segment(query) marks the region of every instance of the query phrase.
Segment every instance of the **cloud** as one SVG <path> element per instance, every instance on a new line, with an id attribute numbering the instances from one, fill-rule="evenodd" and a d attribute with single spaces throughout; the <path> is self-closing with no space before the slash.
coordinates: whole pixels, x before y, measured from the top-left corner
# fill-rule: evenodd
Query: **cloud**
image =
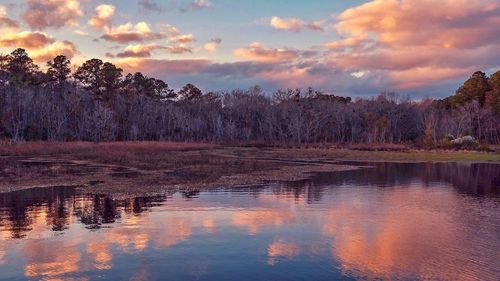
<path id="1" fill-rule="evenodd" d="M 140 7 L 146 11 L 151 12 L 158 12 L 160 13 L 164 11 L 164 7 L 159 4 L 151 0 L 138 0 L 138 3 Z"/>
<path id="2" fill-rule="evenodd" d="M 156 28 L 160 30 L 160 33 L 165 34 L 169 36 L 176 36 L 181 34 L 181 33 L 178 28 L 175 27 L 169 24 L 161 23 L 160 23 L 156 25 L 158 27 Z"/>
<path id="3" fill-rule="evenodd" d="M 428 45 L 450 48 L 472 47 L 484 44 L 485 41 L 500 40 L 497 36 L 499 32 L 495 25 L 500 23 L 500 2 L 489 0 L 466 1 L 462 0 L 445 0 L 436 7 L 436 2 L 431 0 L 399 0 L 375 0 L 357 7 L 349 9 L 340 14 L 335 28 L 342 34 L 361 35 L 375 34 L 379 43 L 395 46 L 403 46 Z M 469 37 L 463 35 L 471 35 Z"/>
<path id="4" fill-rule="evenodd" d="M 375 0 L 346 10 L 339 15 L 335 27 L 341 39 L 324 45 L 331 50 L 329 60 L 335 67 L 353 72 L 371 71 L 384 75 L 387 79 L 387 86 L 399 89 L 415 89 L 444 82 L 462 77 L 474 69 L 488 69 L 499 66 L 500 56 L 497 51 L 500 43 L 500 31 L 497 27 L 500 23 L 500 2 L 492 0 L 467 1 L 463 0 L 445 0 L 438 4 L 431 0 Z"/>
<path id="5" fill-rule="evenodd" d="M 168 76 L 173 75 L 182 75 L 194 73 L 198 73 L 204 70 L 210 65 L 210 61 L 206 60 L 195 59 L 189 60 L 173 60 L 151 59 L 129 58 L 131 59 L 124 59 L 114 62 L 120 67 L 127 71 L 132 72 L 139 71 L 150 74 L 156 74 L 156 77 Z"/>
<path id="6" fill-rule="evenodd" d="M 135 25 L 129 23 L 115 27 L 109 29 L 105 34 L 101 36 L 102 39 L 119 43 L 140 42 L 156 40 L 168 37 L 168 33 L 162 33 L 152 32 L 149 25 L 145 22 L 140 22 Z"/>
<path id="7" fill-rule="evenodd" d="M 212 53 L 216 52 L 219 44 L 222 42 L 222 39 L 219 38 L 215 38 L 211 40 L 203 45 L 203 50 L 204 48 L 207 52 Z"/>
<path id="8" fill-rule="evenodd" d="M 116 54 L 116 57 L 121 58 L 132 57 L 139 58 L 150 57 L 153 50 L 161 48 L 162 47 L 155 44 L 144 45 L 138 44 L 137 45 L 133 45 L 127 46 L 123 52 Z"/>
<path id="9" fill-rule="evenodd" d="M 191 82 L 203 89 L 215 90 L 249 86 L 259 84 L 267 91 L 282 87 L 303 87 L 311 86 L 340 95 L 368 96 L 387 90 L 399 91 L 417 96 L 434 95 L 444 96 L 451 93 L 450 87 L 455 87 L 458 81 L 478 69 L 494 69 L 500 60 L 498 49 L 500 41 L 500 32 L 496 27 L 500 22 L 500 2 L 491 0 L 466 1 L 462 0 L 445 0 L 438 6 L 432 0 L 374 0 L 338 14 L 334 27 L 339 35 L 337 40 L 324 44 L 323 49 L 311 51 L 288 48 L 277 48 L 259 42 L 232 51 L 238 61 L 219 63 L 209 60 L 184 60 L 150 59 L 153 50 L 174 53 L 189 52 L 188 40 L 183 43 L 176 42 L 173 37 L 182 38 L 180 31 L 171 26 L 156 26 L 159 33 L 174 32 L 166 37 L 174 46 L 155 47 L 134 53 L 135 58 L 124 57 L 117 61 L 130 68 L 163 79 L 176 86 Z M 283 19 L 281 30 L 298 31 L 307 29 L 303 20 L 292 21 L 288 19 Z M 220 40 L 203 41 L 199 49 L 215 53 Z"/>
<path id="10" fill-rule="evenodd" d="M 184 12 L 198 10 L 212 7 L 212 2 L 209 0 L 192 0 L 187 6 L 187 7 L 182 8 L 181 11 Z"/>
<path id="11" fill-rule="evenodd" d="M 155 44 L 149 44 L 145 45 L 139 44 L 134 45 L 130 45 L 126 47 L 124 51 L 113 55 L 109 53 L 105 56 L 113 58 L 115 57 L 118 58 L 148 58 L 152 56 L 152 51 L 157 50 L 163 50 L 172 54 L 192 53 L 192 49 L 184 44 L 181 44 L 173 46 L 163 46 Z"/>
<path id="12" fill-rule="evenodd" d="M 42 30 L 48 28 L 60 28 L 64 26 L 71 26 L 76 25 L 78 16 L 79 17 L 83 14 L 78 0 L 46 0 L 42 1 L 38 0 L 27 0 L 27 5 L 26 9 L 22 15 L 22 17 L 31 29 L 38 30 Z"/>
<path id="13" fill-rule="evenodd" d="M 12 28 L 17 28 L 19 27 L 19 23 L 15 20 L 11 19 L 7 17 L 8 12 L 6 7 L 2 5 L 0 5 L 0 27 L 7 26 L 5 27 Z"/>
<path id="14" fill-rule="evenodd" d="M 171 38 L 170 37 L 170 41 L 181 43 L 189 43 L 195 41 L 194 35 L 192 34 L 183 34 L 175 36 Z"/>
<path id="15" fill-rule="evenodd" d="M 126 47 L 124 51 L 115 55 L 108 55 L 109 57 L 126 58 L 144 58 L 151 57 L 151 52 L 155 50 L 164 50 L 172 54 L 192 53 L 192 49 L 184 44 L 181 44 L 173 46 L 163 46 L 155 44 L 151 44 L 145 45 L 138 44 L 136 45 L 130 45 Z"/>
<path id="16" fill-rule="evenodd" d="M 294 60 L 299 58 L 299 52 L 294 50 L 282 49 L 264 48 L 261 43 L 256 42 L 245 48 L 239 48 L 234 51 L 234 55 L 241 58 L 249 60 L 268 62 L 277 62 Z"/>
<path id="17" fill-rule="evenodd" d="M 111 20 L 114 15 L 115 11 L 115 6 L 106 4 L 100 4 L 102 5 L 98 5 L 95 9 L 94 14 L 88 22 L 88 24 L 94 28 L 99 30 L 104 28 L 106 27 L 110 28 L 111 26 Z"/>
<path id="18" fill-rule="evenodd" d="M 367 40 L 366 36 L 361 36 L 359 37 L 351 37 L 338 40 L 328 43 L 324 45 L 326 48 L 333 49 L 343 49 L 351 47 L 352 48 L 360 46 L 365 42 L 367 41 Z"/>
<path id="19" fill-rule="evenodd" d="M 129 58 L 116 61 L 115 63 L 125 70 L 131 72 L 139 71 L 151 76 L 164 79 L 174 86 L 181 86 L 186 83 L 194 83 L 202 88 L 211 90 L 247 87 L 258 84 L 262 86 L 265 90 L 272 90 L 283 87 L 303 87 L 312 86 L 320 88 L 323 87 L 338 87 L 339 91 L 348 92 L 350 89 L 349 81 L 352 77 L 347 74 L 344 75 L 329 67 L 325 67 L 320 70 L 312 68 L 306 65 L 293 65 L 270 62 L 259 62 L 253 61 L 218 63 L 208 60 L 192 59 L 188 60 L 151 59 L 145 58 Z M 366 84 L 358 87 L 366 90 Z M 334 75 L 337 79 L 331 79 Z"/>
<path id="20" fill-rule="evenodd" d="M 192 53 L 192 48 L 184 44 L 178 44 L 180 45 L 173 46 L 169 46 L 165 48 L 166 50 L 172 54 L 179 54 L 188 53 Z"/>
<path id="21" fill-rule="evenodd" d="M 18 33 L 8 33 L 0 37 L 0 46 L 4 47 L 8 47 L 23 48 L 28 49 L 41 48 L 47 45 L 56 41 L 56 40 L 45 33 L 39 32 L 22 31 Z"/>
<path id="22" fill-rule="evenodd" d="M 6 33 L 0 37 L 0 47 L 24 48 L 33 59 L 36 62 L 44 63 L 58 55 L 64 55 L 71 58 L 79 52 L 75 44 L 69 41 L 59 41 L 45 33 L 36 31 L 35 32 L 27 31 L 23 31 L 21 32 L 10 32 Z"/>
<path id="23" fill-rule="evenodd" d="M 79 52 L 75 44 L 69 41 L 57 41 L 53 43 L 44 47 L 45 48 L 34 49 L 29 51 L 30 56 L 32 56 L 34 61 L 39 62 L 46 62 L 50 60 L 59 55 L 64 55 L 69 58 L 73 57 Z"/>
<path id="24" fill-rule="evenodd" d="M 307 29 L 317 31 L 324 31 L 321 21 L 314 21 L 306 22 L 300 19 L 296 18 L 282 18 L 275 16 L 270 19 L 270 25 L 274 28 L 278 30 L 282 30 L 298 32 L 304 29 Z"/>

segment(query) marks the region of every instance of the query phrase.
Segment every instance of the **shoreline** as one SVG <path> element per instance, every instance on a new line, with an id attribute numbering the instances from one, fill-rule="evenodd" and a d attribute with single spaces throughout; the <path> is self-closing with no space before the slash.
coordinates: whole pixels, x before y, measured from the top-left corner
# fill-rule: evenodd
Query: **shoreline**
<path id="1" fill-rule="evenodd" d="M 236 186 L 260 185 L 269 182 L 298 181 L 310 178 L 314 173 L 343 171 L 361 168 L 363 163 L 391 162 L 401 163 L 449 162 L 472 163 L 493 163 L 500 164 L 500 153 L 482 152 L 444 152 L 412 151 L 406 152 L 362 151 L 334 148 L 275 148 L 239 147 L 197 143 L 152 142 L 74 143 L 42 143 L 39 142 L 0 146 L 0 193 L 39 187 L 62 186 L 75 186 L 89 192 L 119 195 L 145 194 L 171 190 L 184 191 Z"/>

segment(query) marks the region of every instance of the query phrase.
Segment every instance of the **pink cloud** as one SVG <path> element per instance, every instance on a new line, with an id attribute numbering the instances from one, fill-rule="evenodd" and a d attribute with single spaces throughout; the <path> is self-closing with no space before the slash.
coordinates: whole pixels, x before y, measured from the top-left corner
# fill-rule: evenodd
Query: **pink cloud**
<path id="1" fill-rule="evenodd" d="M 281 49 L 267 48 L 263 47 L 261 43 L 256 42 L 245 48 L 239 48 L 234 51 L 234 55 L 240 58 L 257 61 L 268 62 L 273 62 L 290 61 L 299 58 L 299 52 L 294 50 L 286 49 Z"/>
<path id="2" fill-rule="evenodd" d="M 0 37 L 0 46 L 7 47 L 24 48 L 28 49 L 41 48 L 51 43 L 55 42 L 55 39 L 46 34 L 47 33 L 37 32 L 24 31 L 17 33 L 7 33 Z"/>
<path id="3" fill-rule="evenodd" d="M 42 30 L 50 27 L 53 28 L 60 28 L 64 26 L 70 26 L 75 25 L 78 17 L 82 16 L 82 12 L 79 1 L 75 0 L 27 0 L 27 5 L 26 9 L 22 15 L 22 17 L 31 29 Z"/>
<path id="4" fill-rule="evenodd" d="M 467 1 L 463 0 L 445 0 L 438 2 L 430 0 L 375 0 L 344 11 L 337 17 L 336 30 L 342 38 L 324 45 L 330 50 L 329 61 L 338 68 L 351 71 L 379 71 L 387 77 L 392 86 L 404 89 L 422 87 L 425 81 L 429 84 L 442 82 L 442 80 L 453 79 L 463 76 L 465 71 L 475 68 L 486 69 L 498 66 L 500 55 L 496 50 L 500 42 L 500 2 L 492 0 Z"/>
<path id="5" fill-rule="evenodd" d="M 35 62 L 43 63 L 48 61 L 59 55 L 64 55 L 68 58 L 72 58 L 79 52 L 75 44 L 69 41 L 57 41 L 42 48 L 39 48 L 27 51 L 33 58 Z"/>
<path id="6" fill-rule="evenodd" d="M 100 4 L 102 5 L 98 5 L 95 9 L 94 14 L 88 22 L 89 25 L 96 29 L 102 29 L 106 27 L 111 27 L 111 21 L 116 9 L 115 6 L 107 4 Z"/>
<path id="7" fill-rule="evenodd" d="M 306 22 L 300 19 L 296 18 L 282 18 L 275 16 L 270 19 L 270 25 L 274 28 L 278 30 L 284 30 L 298 32 L 304 29 L 307 29 L 317 31 L 324 31 L 321 21 L 314 21 Z"/>
<path id="8" fill-rule="evenodd" d="M 140 22 L 135 25 L 129 23 L 115 27 L 109 29 L 105 34 L 101 36 L 102 39 L 119 43 L 139 42 L 150 41 L 166 38 L 168 34 L 155 32 L 151 31 L 149 24 L 145 22 Z"/>
<path id="9" fill-rule="evenodd" d="M 201 60 L 197 59 L 189 60 L 173 60 L 151 59 L 147 59 L 134 58 L 130 59 L 124 59 L 116 61 L 116 64 L 125 70 L 131 72 L 139 71 L 147 73 L 167 75 L 180 75 L 194 73 L 199 73 L 208 68 L 211 62 L 207 60 Z"/>
<path id="10" fill-rule="evenodd" d="M 0 5 L 0 27 L 5 26 L 11 28 L 18 28 L 19 26 L 19 22 L 8 17 L 7 18 L 8 12 L 6 6 Z"/>

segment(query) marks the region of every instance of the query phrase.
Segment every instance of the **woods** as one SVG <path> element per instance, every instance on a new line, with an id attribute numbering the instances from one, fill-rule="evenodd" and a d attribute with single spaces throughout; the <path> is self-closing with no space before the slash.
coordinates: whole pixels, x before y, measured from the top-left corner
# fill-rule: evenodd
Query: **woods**
<path id="1" fill-rule="evenodd" d="M 71 73 L 71 63 L 65 56 L 58 56 L 48 62 L 45 71 L 41 71 L 23 49 L 17 49 L 10 54 L 0 57 L 0 139 L 15 141 L 45 140 L 50 141 L 104 141 L 151 140 L 229 142 L 266 142 L 274 144 L 301 143 L 405 143 L 429 147 L 452 146 L 458 137 L 469 136 L 483 144 L 500 144 L 500 71 L 488 76 L 482 72 L 476 72 L 450 97 L 440 100 L 429 99 L 414 101 L 399 96 L 393 93 L 383 93 L 373 98 L 357 99 L 337 96 L 312 89 L 280 89 L 272 93 L 265 93 L 257 86 L 244 90 L 221 91 L 204 93 L 193 84 L 188 84 L 176 92 L 164 81 L 137 73 L 124 75 L 123 70 L 110 63 L 95 59 L 88 60 Z"/>

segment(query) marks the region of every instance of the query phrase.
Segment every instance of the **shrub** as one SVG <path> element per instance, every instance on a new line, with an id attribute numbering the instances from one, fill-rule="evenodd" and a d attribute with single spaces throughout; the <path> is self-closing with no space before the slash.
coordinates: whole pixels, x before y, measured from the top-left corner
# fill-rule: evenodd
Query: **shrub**
<path id="1" fill-rule="evenodd" d="M 479 143 L 474 137 L 470 136 L 462 136 L 464 137 L 459 137 L 451 141 L 451 143 L 456 149 L 475 150 L 479 147 Z"/>

